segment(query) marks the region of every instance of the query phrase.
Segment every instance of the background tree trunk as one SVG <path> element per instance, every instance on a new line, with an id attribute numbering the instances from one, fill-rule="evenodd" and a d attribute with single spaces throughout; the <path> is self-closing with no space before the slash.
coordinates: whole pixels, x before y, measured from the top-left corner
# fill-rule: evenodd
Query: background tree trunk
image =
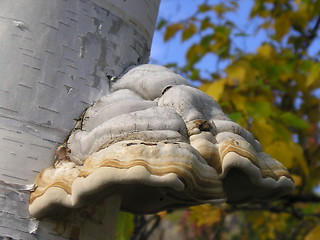
<path id="1" fill-rule="evenodd" d="M 148 60 L 152 37 L 160 0 L 48 0 L 44 1 L 30 0 L 19 1 L 15 0 L 1 0 L 0 5 L 0 112 L 0 239 L 7 237 L 14 239 L 71 239 L 71 235 L 78 236 L 80 227 L 76 223 L 69 235 L 64 234 L 66 238 L 61 237 L 58 230 L 60 226 L 50 223 L 46 220 L 38 222 L 30 217 L 27 209 L 29 194 L 36 175 L 43 169 L 52 165 L 55 151 L 58 145 L 64 142 L 82 112 L 96 100 L 110 91 L 108 76 L 118 76 L 128 65 L 146 63 Z"/>

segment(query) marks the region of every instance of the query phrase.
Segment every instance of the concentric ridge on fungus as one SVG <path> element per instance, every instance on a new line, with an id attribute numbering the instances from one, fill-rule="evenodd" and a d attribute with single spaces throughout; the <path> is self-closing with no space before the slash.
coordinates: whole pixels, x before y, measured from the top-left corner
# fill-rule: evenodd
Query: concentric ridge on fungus
<path id="1" fill-rule="evenodd" d="M 29 210 L 32 216 L 42 217 L 61 207 L 77 208 L 111 195 L 117 194 L 122 196 L 121 208 L 134 213 L 152 213 L 167 209 L 179 208 L 205 203 L 221 203 L 225 202 L 240 203 L 254 199 L 272 199 L 289 193 L 295 186 L 286 168 L 277 161 L 262 151 L 262 147 L 252 134 L 228 118 L 222 111 L 220 107 L 211 97 L 191 86 L 180 76 L 166 68 L 154 65 L 141 65 L 128 69 L 126 73 L 111 85 L 111 93 L 99 100 L 84 113 L 82 124 L 78 124 L 65 144 L 57 149 L 54 165 L 42 171 L 35 180 L 36 190 L 31 194 Z"/>

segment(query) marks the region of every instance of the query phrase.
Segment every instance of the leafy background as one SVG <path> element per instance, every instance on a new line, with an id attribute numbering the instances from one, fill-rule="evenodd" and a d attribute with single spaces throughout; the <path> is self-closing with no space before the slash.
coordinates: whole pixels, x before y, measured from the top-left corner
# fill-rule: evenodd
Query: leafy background
<path id="1" fill-rule="evenodd" d="M 173 69 L 216 100 L 231 119 L 252 132 L 265 148 L 263 149 L 287 167 L 295 180 L 296 188 L 293 193 L 278 200 L 266 203 L 256 202 L 241 206 L 223 205 L 219 206 L 203 205 L 176 212 L 164 212 L 151 216 L 134 216 L 123 212 L 118 219 L 117 239 L 260 239 L 293 239 L 316 240 L 320 239 L 320 198 L 319 194 L 320 172 L 320 132 L 319 110 L 320 84 L 320 0 L 242 0 L 238 1 L 226 0 L 222 1 L 194 0 L 191 8 L 184 9 L 190 0 L 176 2 L 176 14 L 172 17 L 160 13 L 156 34 L 168 45 L 175 44 L 170 53 L 166 53 L 167 45 L 158 45 L 156 39 L 154 52 L 162 51 L 162 59 L 157 58 L 157 54 L 153 54 L 152 62 L 168 66 Z M 163 54 L 172 55 L 171 59 L 164 60 Z M 168 5 L 169 0 L 162 0 L 162 5 Z M 173 51 L 180 46 L 182 51 Z M 177 59 L 172 61 L 175 54 Z"/>

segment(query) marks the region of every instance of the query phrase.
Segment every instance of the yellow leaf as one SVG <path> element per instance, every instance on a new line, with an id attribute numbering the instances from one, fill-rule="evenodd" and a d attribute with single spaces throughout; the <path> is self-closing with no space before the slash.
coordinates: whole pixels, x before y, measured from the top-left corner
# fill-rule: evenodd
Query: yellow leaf
<path id="1" fill-rule="evenodd" d="M 218 79 L 220 80 L 211 83 L 207 83 L 202 85 L 199 89 L 203 91 L 209 95 L 217 101 L 219 101 L 220 100 L 224 90 L 225 82 L 226 82 L 225 79 Z"/>
<path id="2" fill-rule="evenodd" d="M 250 65 L 250 60 L 240 60 L 228 66 L 225 70 L 229 84 L 233 85 L 238 83 L 241 87 L 242 89 L 246 89 L 246 84 L 243 83 L 251 83 L 256 81 L 256 78 L 258 74 L 257 70 Z"/>
<path id="3" fill-rule="evenodd" d="M 134 215 L 130 213 L 124 212 L 120 212 L 117 217 L 116 224 L 115 234 L 117 240 L 124 240 L 129 239 L 134 230 Z"/>
<path id="4" fill-rule="evenodd" d="M 196 33 L 197 29 L 195 24 L 193 23 L 189 23 L 187 28 L 184 29 L 181 36 L 182 37 L 181 40 L 184 41 L 190 38 Z"/>
<path id="5" fill-rule="evenodd" d="M 263 44 L 257 51 L 259 56 L 266 58 L 272 58 L 270 57 L 274 56 L 275 51 L 274 50 L 273 46 L 269 44 Z"/>
<path id="6" fill-rule="evenodd" d="M 286 142 L 282 141 L 275 141 L 277 142 L 273 142 L 272 144 L 265 147 L 265 152 L 269 154 L 274 158 L 280 162 L 286 167 L 289 168 L 293 166 L 294 160 L 293 162 L 294 157 L 294 153 L 293 153 L 291 148 L 290 147 Z"/>
<path id="7" fill-rule="evenodd" d="M 275 31 L 275 36 L 278 41 L 279 41 L 288 33 L 291 26 L 291 22 L 290 15 L 288 14 L 283 14 L 276 18 L 275 21 L 274 25 Z"/>
<path id="8" fill-rule="evenodd" d="M 289 144 L 290 150 L 294 156 L 294 159 L 296 163 L 300 168 L 307 178 L 309 175 L 309 170 L 308 165 L 305 158 L 304 157 L 303 151 L 302 147 L 298 144 L 292 141 L 290 141 Z"/>
<path id="9" fill-rule="evenodd" d="M 247 108 L 247 101 L 245 97 L 235 92 L 230 96 L 231 101 L 235 106 L 237 111 L 238 110 L 240 112 L 247 113 L 248 109 Z"/>
<path id="10" fill-rule="evenodd" d="M 301 169 L 303 174 L 307 177 L 308 177 L 309 173 L 309 169 L 303 154 L 303 150 L 301 146 L 291 140 L 286 141 L 282 141 L 278 140 L 269 145 L 265 147 L 265 152 L 269 154 L 276 159 L 282 163 L 285 167 L 290 168 L 294 166 L 298 166 L 299 169 Z"/>
<path id="11" fill-rule="evenodd" d="M 302 179 L 299 175 L 293 174 L 291 174 L 292 177 L 294 181 L 296 187 L 298 187 L 302 185 Z"/>
<path id="12" fill-rule="evenodd" d="M 258 139 L 261 142 L 262 146 L 267 146 L 271 144 L 275 139 L 277 136 L 278 135 L 276 130 L 269 124 L 263 119 L 261 119 L 253 121 L 252 127 L 252 131 L 253 133 Z"/>
<path id="13" fill-rule="evenodd" d="M 199 60 L 199 57 L 203 56 L 203 55 L 205 51 L 203 47 L 201 45 L 197 44 L 193 44 L 188 50 L 186 54 L 186 57 L 189 62 L 191 62 L 195 61 L 195 62 Z"/>
<path id="14" fill-rule="evenodd" d="M 197 226 L 208 225 L 210 226 L 216 224 L 214 223 L 218 223 L 221 219 L 222 210 L 209 204 L 203 204 L 203 205 L 192 207 L 189 209 L 191 210 L 190 215 L 190 221 L 194 222 Z"/>
<path id="15" fill-rule="evenodd" d="M 270 22 L 265 22 L 259 26 L 259 28 L 268 29 L 273 27 L 272 23 Z"/>
<path id="16" fill-rule="evenodd" d="M 184 24 L 178 23 L 176 24 L 172 24 L 167 27 L 164 35 L 164 41 L 168 41 L 170 39 L 180 30 L 184 28 Z"/>
<path id="17" fill-rule="evenodd" d="M 310 72 L 307 78 L 306 83 L 307 87 L 309 87 L 314 83 L 317 81 L 319 84 L 320 80 L 320 64 L 318 63 L 313 63 L 311 67 Z"/>
<path id="18" fill-rule="evenodd" d="M 306 236 L 304 239 L 305 240 L 319 240 L 320 238 L 320 225 L 318 225 L 312 229 Z"/>
<path id="19" fill-rule="evenodd" d="M 226 68 L 226 72 L 228 73 L 228 78 L 232 81 L 236 81 L 243 82 L 245 80 L 246 76 L 246 68 L 245 66 L 237 65 L 231 65 Z"/>

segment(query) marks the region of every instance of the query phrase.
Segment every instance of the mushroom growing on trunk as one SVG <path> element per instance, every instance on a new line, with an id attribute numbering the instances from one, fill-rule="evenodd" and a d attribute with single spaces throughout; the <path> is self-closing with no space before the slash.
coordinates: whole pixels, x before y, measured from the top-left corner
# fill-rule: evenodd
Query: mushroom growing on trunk
<path id="1" fill-rule="evenodd" d="M 286 168 L 280 163 L 262 151 L 262 147 L 252 134 L 228 118 L 217 103 L 209 96 L 188 84 L 186 80 L 165 67 L 153 65 L 142 65 L 129 68 L 121 77 L 112 80 L 110 94 L 102 98 L 86 110 L 72 132 L 66 143 L 58 148 L 53 166 L 42 171 L 35 180 L 36 190 L 31 194 L 29 210 L 31 214 L 37 218 L 53 214 L 57 209 L 70 208 L 79 208 L 116 194 L 121 197 L 121 209 L 138 214 L 151 213 L 207 203 L 219 204 L 224 202 L 241 203 L 255 199 L 273 199 L 286 194 L 293 190 L 294 184 Z"/>

